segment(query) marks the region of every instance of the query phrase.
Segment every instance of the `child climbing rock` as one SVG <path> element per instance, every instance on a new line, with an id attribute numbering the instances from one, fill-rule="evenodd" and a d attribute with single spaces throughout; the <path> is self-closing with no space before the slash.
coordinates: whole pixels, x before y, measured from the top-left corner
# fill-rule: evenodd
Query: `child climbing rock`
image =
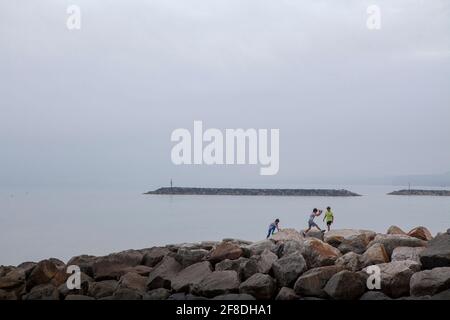
<path id="1" fill-rule="evenodd" d="M 268 233 L 266 239 L 268 239 L 274 232 L 276 228 L 278 232 L 279 230 L 280 232 L 280 230 L 278 225 L 280 221 L 281 220 L 277 219 L 269 225 L 269 228 Z"/>

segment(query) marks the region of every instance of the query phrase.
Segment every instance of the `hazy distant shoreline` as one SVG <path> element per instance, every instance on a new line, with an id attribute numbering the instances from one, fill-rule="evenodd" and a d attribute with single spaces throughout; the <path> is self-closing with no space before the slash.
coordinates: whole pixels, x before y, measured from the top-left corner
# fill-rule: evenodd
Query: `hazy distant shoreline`
<path id="1" fill-rule="evenodd" d="M 246 196 L 314 196 L 337 197 L 356 197 L 361 195 L 344 189 L 267 189 L 245 188 L 205 188 L 183 187 L 165 187 L 143 193 L 150 195 L 223 195 Z"/>

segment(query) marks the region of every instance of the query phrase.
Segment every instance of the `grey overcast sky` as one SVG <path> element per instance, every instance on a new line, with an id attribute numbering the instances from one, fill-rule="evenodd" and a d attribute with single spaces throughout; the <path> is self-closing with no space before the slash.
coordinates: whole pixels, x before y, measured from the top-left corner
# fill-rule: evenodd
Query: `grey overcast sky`
<path id="1" fill-rule="evenodd" d="M 145 190 L 168 184 L 170 177 L 179 185 L 245 186 L 299 184 L 305 181 L 336 181 L 340 179 L 418 173 L 442 173 L 450 170 L 450 2 L 446 0 L 325 1 L 317 0 L 154 0 L 147 1 L 88 0 L 2 0 L 0 7 L 0 186 L 5 187 L 106 187 L 125 186 Z M 177 128 L 192 128 L 194 120 L 202 120 L 205 127 L 226 128 L 280 128 L 280 170 L 277 176 L 259 177 L 259 166 L 174 166 L 170 158 L 170 133 Z M 81 8 L 81 31 L 69 31 L 66 27 L 67 5 L 76 4 Z M 367 6 L 377 4 L 381 10 L 381 30 L 371 31 L 366 26 Z"/>

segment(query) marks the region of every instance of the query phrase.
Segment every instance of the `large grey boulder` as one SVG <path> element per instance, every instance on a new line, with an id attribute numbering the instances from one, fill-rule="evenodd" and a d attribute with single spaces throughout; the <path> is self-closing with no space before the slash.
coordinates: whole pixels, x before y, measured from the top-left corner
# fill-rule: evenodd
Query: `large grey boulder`
<path id="1" fill-rule="evenodd" d="M 242 257 L 241 258 L 234 260 L 226 259 L 222 261 L 215 264 L 214 269 L 216 271 L 223 271 L 232 270 L 238 273 L 239 275 L 239 269 L 242 262 L 250 259 Z"/>
<path id="2" fill-rule="evenodd" d="M 151 272 L 153 268 L 143 265 L 136 265 L 138 266 L 124 268 L 119 275 L 122 276 L 128 273 L 134 273 L 138 274 L 142 276 L 148 276 L 150 272 Z"/>
<path id="3" fill-rule="evenodd" d="M 342 267 L 336 266 L 328 266 L 316 268 L 309 270 L 300 276 L 295 283 L 294 288 L 295 292 L 300 296 L 305 297 L 309 296 L 312 297 L 326 297 L 326 294 L 323 289 L 330 278 L 335 274 L 343 270 Z"/>
<path id="4" fill-rule="evenodd" d="M 4 271 L 4 275 L 0 279 L 0 290 L 4 290 L 10 292 L 14 292 L 14 296 L 20 296 L 25 293 L 25 286 L 26 274 L 24 270 L 19 268 L 10 268 Z"/>
<path id="5" fill-rule="evenodd" d="M 410 280 L 413 274 L 420 271 L 421 266 L 418 262 L 407 260 L 402 261 L 398 261 L 376 265 L 380 268 L 381 291 L 387 295 L 393 298 L 397 298 L 409 295 L 410 289 Z M 362 271 L 366 272 L 366 268 Z"/>
<path id="6" fill-rule="evenodd" d="M 332 246 L 320 240 L 313 238 L 309 238 L 305 240 L 303 249 L 301 253 L 305 259 L 307 263 L 308 269 L 324 266 L 333 265 L 335 262 L 341 255 L 340 251 Z"/>
<path id="7" fill-rule="evenodd" d="M 242 257 L 236 260 L 231 260 L 227 259 L 220 262 L 215 265 L 215 271 L 221 271 L 232 270 L 237 272 L 240 280 L 243 281 L 247 279 L 254 274 L 258 272 L 258 267 L 257 263 L 254 259 L 250 259 Z"/>
<path id="8" fill-rule="evenodd" d="M 162 288 L 157 288 L 159 289 L 154 289 L 150 291 L 149 291 L 143 296 L 143 300 L 165 300 L 170 296 L 170 292 L 168 289 Z"/>
<path id="9" fill-rule="evenodd" d="M 428 242 L 426 249 L 420 253 L 420 260 L 422 264 L 424 269 L 432 269 L 438 267 L 450 267 L 450 234 L 444 233 L 437 236 L 432 240 Z"/>
<path id="10" fill-rule="evenodd" d="M 156 266 L 159 262 L 161 262 L 163 258 L 171 252 L 168 248 L 164 247 L 154 247 L 152 248 L 146 249 L 141 251 L 143 254 L 142 265 L 149 266 L 147 267 L 152 267 Z"/>
<path id="11" fill-rule="evenodd" d="M 267 274 L 263 274 L 257 273 L 252 276 L 241 284 L 239 288 L 239 292 L 245 294 L 249 294 L 253 296 L 259 300 L 267 300 L 272 298 L 275 292 L 276 288 L 276 284 L 274 279 Z"/>
<path id="12" fill-rule="evenodd" d="M 59 259 L 55 258 L 49 258 L 48 260 L 52 262 L 58 267 L 65 267 L 65 263 Z"/>
<path id="13" fill-rule="evenodd" d="M 220 295 L 238 292 L 240 283 L 238 275 L 235 271 L 214 271 L 206 277 L 198 284 L 194 286 L 193 291 L 194 294 L 205 297 L 210 298 Z"/>
<path id="14" fill-rule="evenodd" d="M 265 249 L 260 255 L 256 255 L 251 257 L 250 260 L 252 260 L 256 263 L 257 267 L 258 273 L 268 274 L 272 268 L 273 263 L 278 259 L 278 256 L 268 249 Z"/>
<path id="15" fill-rule="evenodd" d="M 239 267 L 239 271 L 238 273 L 241 281 L 243 281 L 247 279 L 256 273 L 258 273 L 258 266 L 257 262 L 252 259 L 242 259 L 242 261 Z"/>
<path id="16" fill-rule="evenodd" d="M 29 277 L 31 273 L 37 265 L 37 263 L 35 262 L 25 262 L 18 265 L 17 268 L 23 270 L 25 273 L 26 277 Z M 59 267 L 64 267 L 64 264 L 60 265 L 58 263 Z M 50 260 L 52 260 L 51 258 Z"/>
<path id="17" fill-rule="evenodd" d="M 410 260 L 420 263 L 420 253 L 425 250 L 425 247 L 398 247 L 394 249 L 391 257 L 391 261 L 395 261 Z"/>
<path id="18" fill-rule="evenodd" d="M 354 300 L 359 298 L 365 292 L 366 288 L 366 284 L 363 277 L 362 277 L 357 273 L 346 270 L 343 270 L 332 276 L 324 288 L 324 290 L 328 296 L 335 300 Z"/>
<path id="19" fill-rule="evenodd" d="M 16 267 L 10 266 L 5 266 L 1 265 L 0 268 L 0 279 L 5 276 L 11 271 L 15 269 L 16 269 Z"/>
<path id="20" fill-rule="evenodd" d="M 302 255 L 298 252 L 287 256 L 282 257 L 273 263 L 272 267 L 274 275 L 280 287 L 293 287 L 295 282 L 301 274 L 307 270 L 306 262 Z"/>
<path id="21" fill-rule="evenodd" d="M 208 255 L 209 251 L 202 249 L 195 249 L 191 250 L 183 248 L 179 248 L 174 258 L 180 263 L 183 268 L 185 268 L 198 262 L 201 262 Z"/>
<path id="22" fill-rule="evenodd" d="M 395 234 L 379 234 L 369 243 L 368 247 L 369 247 L 378 243 L 383 244 L 386 251 L 389 257 L 392 255 L 393 250 L 397 247 L 422 247 L 426 246 L 426 241 L 421 240 L 416 238 L 405 235 Z"/>
<path id="23" fill-rule="evenodd" d="M 34 286 L 51 283 L 53 286 L 57 287 L 66 281 L 69 275 L 66 272 L 64 267 L 49 259 L 41 261 L 35 266 L 30 274 L 27 279 L 26 286 L 27 290 L 31 290 Z"/>
<path id="24" fill-rule="evenodd" d="M 23 296 L 22 300 L 59 300 L 59 295 L 57 290 L 55 286 L 49 283 L 45 284 L 41 284 L 33 287 L 29 293 Z"/>
<path id="25" fill-rule="evenodd" d="M 318 230 L 312 229 L 304 235 L 306 235 L 306 238 L 314 238 L 318 239 L 322 241 L 324 241 L 324 232 Z"/>
<path id="26" fill-rule="evenodd" d="M 376 243 L 372 245 L 361 255 L 361 260 L 364 266 L 366 266 L 384 263 L 388 263 L 390 260 L 388 254 L 385 249 L 384 245 L 380 243 Z"/>
<path id="27" fill-rule="evenodd" d="M 325 233 L 324 237 L 324 241 L 329 244 L 337 248 L 341 244 L 344 239 L 352 239 L 352 237 L 364 237 L 366 242 L 368 243 L 375 237 L 376 233 L 372 231 L 368 230 L 350 229 L 336 229 Z"/>
<path id="28" fill-rule="evenodd" d="M 300 298 L 295 292 L 293 289 L 286 287 L 282 287 L 278 293 L 275 299 L 276 300 L 288 301 L 293 300 L 297 300 Z"/>
<path id="29" fill-rule="evenodd" d="M 244 253 L 243 249 L 239 246 L 230 242 L 222 242 L 212 250 L 209 253 L 207 257 L 208 261 L 209 261 L 213 264 L 215 264 L 226 259 L 233 260 L 240 258 L 243 254 Z"/>
<path id="30" fill-rule="evenodd" d="M 300 252 L 303 250 L 304 246 L 304 241 L 299 241 L 289 240 L 291 241 L 287 241 L 283 242 L 281 250 L 281 255 L 279 256 L 286 256 L 296 252 Z"/>
<path id="31" fill-rule="evenodd" d="M 121 277 L 118 283 L 119 290 L 120 289 L 129 289 L 144 292 L 146 291 L 147 277 L 139 275 L 140 274 L 134 273 L 127 273 Z"/>
<path id="32" fill-rule="evenodd" d="M 362 233 L 362 234 L 353 235 L 348 237 L 345 237 L 341 242 L 338 248 L 343 254 L 350 252 L 355 252 L 353 253 L 361 254 L 365 252 L 366 248 L 370 241 L 371 240 L 366 234 Z"/>
<path id="33" fill-rule="evenodd" d="M 144 292 L 139 291 L 127 288 L 119 288 L 114 293 L 112 297 L 113 300 L 142 300 L 144 295 Z"/>
<path id="34" fill-rule="evenodd" d="M 255 242 L 249 245 L 245 246 L 243 246 L 244 249 L 249 251 L 250 256 L 256 255 L 260 255 L 263 251 L 267 249 L 272 252 L 276 254 L 277 247 L 273 241 L 269 240 L 263 240 L 261 241 Z"/>
<path id="35" fill-rule="evenodd" d="M 103 280 L 105 281 L 93 282 L 89 283 L 88 294 L 88 295 L 98 299 L 110 296 L 112 296 L 118 287 L 118 281 L 114 280 Z"/>
<path id="36" fill-rule="evenodd" d="M 281 242 L 290 241 L 300 241 L 300 242 L 304 240 L 304 236 L 301 233 L 294 229 L 292 229 L 286 228 L 288 229 L 283 229 L 278 232 L 277 232 L 270 238 L 274 241 L 276 242 L 283 241 Z"/>
<path id="37" fill-rule="evenodd" d="M 5 290 L 1 289 L 0 290 L 0 301 L 11 300 L 17 300 L 17 297 L 13 292 L 9 292 Z"/>
<path id="38" fill-rule="evenodd" d="M 182 267 L 174 258 L 168 255 L 164 257 L 162 261 L 150 272 L 147 283 L 147 288 L 150 290 L 160 288 L 164 288 L 171 289 L 171 282 L 174 277 L 181 271 Z"/>
<path id="39" fill-rule="evenodd" d="M 129 250 L 121 252 L 115 253 L 103 257 L 99 257 L 95 259 L 92 265 L 93 272 L 93 276 L 96 281 L 112 279 L 115 280 L 119 279 L 123 273 L 123 269 L 130 267 L 134 267 L 140 264 L 143 258 L 143 254 L 136 250 Z"/>
<path id="40" fill-rule="evenodd" d="M 365 266 L 362 256 L 356 253 L 352 252 L 348 252 L 336 260 L 335 265 L 342 267 L 344 269 L 355 272 L 360 270 L 364 268 Z"/>
<path id="41" fill-rule="evenodd" d="M 67 266 L 74 265 L 78 266 L 80 269 L 80 271 L 91 277 L 94 277 L 93 266 L 94 263 L 97 258 L 96 256 L 88 255 L 81 255 L 73 257 L 68 261 Z"/>
<path id="42" fill-rule="evenodd" d="M 188 267 L 179 272 L 172 280 L 171 283 L 172 289 L 176 292 L 191 292 L 194 286 L 198 284 L 205 278 L 212 273 L 212 267 L 209 261 L 202 261 L 204 262 L 199 262 Z"/>
<path id="43" fill-rule="evenodd" d="M 433 295 L 437 294 L 442 291 L 450 289 L 450 267 L 439 267 L 431 270 L 427 270 L 416 273 L 412 275 L 410 282 L 410 292 L 412 296 L 420 296 Z"/>

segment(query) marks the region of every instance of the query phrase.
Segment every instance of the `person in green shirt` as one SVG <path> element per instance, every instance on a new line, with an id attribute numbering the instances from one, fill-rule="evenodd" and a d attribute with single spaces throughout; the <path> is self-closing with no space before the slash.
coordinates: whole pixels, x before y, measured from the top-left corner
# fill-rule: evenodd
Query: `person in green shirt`
<path id="1" fill-rule="evenodd" d="M 334 221 L 334 216 L 332 210 L 331 212 L 331 207 L 327 207 L 327 210 L 324 216 L 323 222 L 324 221 L 326 221 L 327 226 L 328 230 L 329 232 L 330 230 L 331 225 Z"/>

